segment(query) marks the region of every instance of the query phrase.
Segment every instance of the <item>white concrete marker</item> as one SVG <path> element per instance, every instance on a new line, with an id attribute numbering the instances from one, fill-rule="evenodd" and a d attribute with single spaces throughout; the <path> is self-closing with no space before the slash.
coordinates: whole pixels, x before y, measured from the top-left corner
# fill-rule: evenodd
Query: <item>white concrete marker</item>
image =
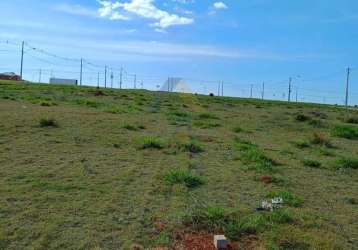
<path id="1" fill-rule="evenodd" d="M 215 235 L 214 238 L 214 244 L 217 249 L 227 249 L 228 243 L 228 242 L 227 238 L 223 235 Z"/>

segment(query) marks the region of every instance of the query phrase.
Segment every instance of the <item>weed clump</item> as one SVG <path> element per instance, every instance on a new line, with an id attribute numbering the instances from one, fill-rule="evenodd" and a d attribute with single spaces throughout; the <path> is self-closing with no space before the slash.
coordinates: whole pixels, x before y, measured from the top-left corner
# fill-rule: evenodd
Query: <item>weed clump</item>
<path id="1" fill-rule="evenodd" d="M 132 131 L 144 130 L 145 128 L 145 126 L 141 125 L 137 126 L 129 124 L 124 124 L 122 127 L 122 128 L 127 130 Z"/>
<path id="2" fill-rule="evenodd" d="M 260 171 L 272 171 L 274 170 L 274 166 L 278 164 L 275 161 L 268 157 L 260 150 L 258 146 L 250 142 L 242 140 L 238 138 L 236 138 L 235 142 L 235 146 L 238 151 L 239 151 L 240 155 L 240 159 L 247 163 L 252 164 L 253 168 Z"/>
<path id="3" fill-rule="evenodd" d="M 203 113 L 198 115 L 198 119 L 205 119 L 203 120 L 208 119 L 219 119 L 219 117 L 213 114 L 209 113 Z"/>
<path id="4" fill-rule="evenodd" d="M 310 142 L 305 140 L 297 140 L 292 143 L 298 148 L 301 149 L 310 147 Z"/>
<path id="5" fill-rule="evenodd" d="M 172 111 L 174 112 L 167 113 L 168 120 L 170 121 L 172 125 L 186 125 L 191 122 L 191 117 L 189 113 L 180 111 Z"/>
<path id="6" fill-rule="evenodd" d="M 245 130 L 240 127 L 235 127 L 234 129 L 233 127 L 233 132 L 238 133 L 240 133 L 244 131 Z"/>
<path id="7" fill-rule="evenodd" d="M 295 120 L 300 122 L 304 122 L 309 120 L 312 119 L 308 116 L 304 114 L 300 113 L 301 114 L 297 114 L 295 117 Z"/>
<path id="8" fill-rule="evenodd" d="M 358 137 L 358 127 L 354 126 L 344 125 L 338 125 L 334 127 L 331 132 L 333 136 L 349 139 L 357 139 Z"/>
<path id="9" fill-rule="evenodd" d="M 182 145 L 181 146 L 183 150 L 191 153 L 199 153 L 204 152 L 204 149 L 202 145 L 196 141 L 192 140 Z"/>
<path id="10" fill-rule="evenodd" d="M 169 172 L 164 176 L 165 181 L 170 185 L 179 184 L 183 184 L 187 187 L 190 188 L 194 188 L 204 184 L 204 182 L 202 178 L 198 176 L 193 175 L 190 171 L 184 170 L 173 170 Z"/>
<path id="11" fill-rule="evenodd" d="M 40 104 L 41 106 L 46 107 L 54 106 L 57 104 L 51 101 L 41 101 Z"/>
<path id="12" fill-rule="evenodd" d="M 358 159 L 354 158 L 344 158 L 337 161 L 335 167 L 337 169 L 358 169 Z"/>
<path id="13" fill-rule="evenodd" d="M 58 127 L 58 124 L 56 120 L 52 118 L 44 118 L 40 119 L 39 123 L 40 127 Z"/>
<path id="14" fill-rule="evenodd" d="M 220 127 L 222 125 L 219 123 L 207 121 L 197 120 L 198 121 L 194 121 L 193 125 L 202 129 L 208 129 Z"/>
<path id="15" fill-rule="evenodd" d="M 309 167 L 316 168 L 320 168 L 322 164 L 318 161 L 309 159 L 304 159 L 303 162 L 304 165 Z"/>
<path id="16" fill-rule="evenodd" d="M 311 143 L 315 145 L 325 146 L 329 148 L 333 147 L 332 146 L 332 144 L 328 137 L 325 135 L 320 133 L 316 133 L 316 131 L 313 135 L 312 140 L 311 138 Z"/>
<path id="17" fill-rule="evenodd" d="M 137 140 L 137 145 L 139 149 L 163 149 L 164 147 L 164 143 L 161 139 L 156 137 L 149 136 L 147 137 L 143 137 Z"/>
<path id="18" fill-rule="evenodd" d="M 270 198 L 281 197 L 284 201 L 284 203 L 289 205 L 290 206 L 297 207 L 301 207 L 303 204 L 303 199 L 295 195 L 290 192 L 286 191 L 282 191 L 278 192 L 272 192 L 266 197 Z"/>

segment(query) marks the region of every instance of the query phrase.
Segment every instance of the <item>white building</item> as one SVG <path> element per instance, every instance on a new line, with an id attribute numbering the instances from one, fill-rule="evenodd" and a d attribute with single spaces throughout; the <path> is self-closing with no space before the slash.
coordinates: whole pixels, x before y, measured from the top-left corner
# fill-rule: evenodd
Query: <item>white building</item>
<path id="1" fill-rule="evenodd" d="M 168 79 L 163 85 L 160 90 L 162 91 L 169 92 L 188 93 L 192 93 L 192 91 L 187 83 L 181 78 L 168 78 Z"/>
<path id="2" fill-rule="evenodd" d="M 68 79 L 54 78 L 50 78 L 49 84 L 50 82 L 50 84 L 65 85 L 78 85 L 78 80 L 74 79 Z"/>

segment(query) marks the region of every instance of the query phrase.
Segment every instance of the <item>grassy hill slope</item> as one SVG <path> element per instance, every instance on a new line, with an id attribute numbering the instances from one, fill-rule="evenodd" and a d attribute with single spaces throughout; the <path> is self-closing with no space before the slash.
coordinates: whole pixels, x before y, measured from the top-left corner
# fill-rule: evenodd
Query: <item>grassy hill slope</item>
<path id="1" fill-rule="evenodd" d="M 165 246 L 171 248 L 186 246 L 189 236 L 200 238 L 202 234 L 224 232 L 244 249 L 355 249 L 358 244 L 358 173 L 358 112 L 353 110 L 347 115 L 343 109 L 321 105 L 301 104 L 181 94 L 126 90 L 98 90 L 94 88 L 55 86 L 6 82 L 0 82 L 0 249 L 128 249 L 135 243 L 148 247 Z M 284 208 L 272 213 L 255 212 L 261 201 L 274 196 L 284 197 Z"/>

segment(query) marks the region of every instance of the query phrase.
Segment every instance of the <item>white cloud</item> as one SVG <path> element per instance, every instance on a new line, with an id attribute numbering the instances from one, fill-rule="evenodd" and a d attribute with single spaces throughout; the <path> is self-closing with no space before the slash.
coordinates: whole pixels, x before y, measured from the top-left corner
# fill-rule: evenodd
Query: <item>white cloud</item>
<path id="1" fill-rule="evenodd" d="M 94 17 L 98 17 L 96 10 L 89 9 L 83 6 L 79 5 L 73 5 L 62 3 L 64 4 L 59 4 L 54 6 L 54 10 L 69 14 L 83 16 Z"/>
<path id="2" fill-rule="evenodd" d="M 98 10 L 101 17 L 105 17 L 114 20 L 128 20 L 130 19 L 129 15 L 132 14 L 145 18 L 156 20 L 156 22 L 152 23 L 151 26 L 157 29 L 162 30 L 167 28 L 171 26 L 180 25 L 186 25 L 194 23 L 194 19 L 181 16 L 167 12 L 158 8 L 154 4 L 154 0 L 132 0 L 129 2 L 121 3 L 123 2 L 113 2 L 105 0 L 97 0 L 103 6 Z"/>
<path id="3" fill-rule="evenodd" d="M 228 9 L 228 6 L 223 2 L 215 2 L 213 5 L 214 8 L 218 10 L 224 9 Z"/>

